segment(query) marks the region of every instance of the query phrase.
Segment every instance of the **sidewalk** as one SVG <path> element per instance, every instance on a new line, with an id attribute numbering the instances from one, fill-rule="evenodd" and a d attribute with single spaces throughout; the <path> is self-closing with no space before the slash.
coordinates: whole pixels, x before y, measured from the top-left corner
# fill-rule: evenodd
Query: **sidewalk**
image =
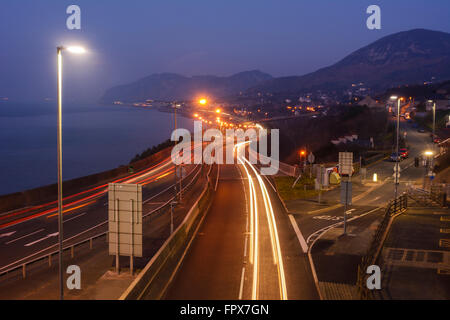
<path id="1" fill-rule="evenodd" d="M 359 299 L 356 289 L 356 285 L 358 265 L 363 257 L 366 253 L 369 247 L 376 229 L 382 218 L 381 211 L 385 210 L 380 208 L 360 218 L 350 221 L 347 226 L 347 235 L 343 235 L 343 226 L 341 225 L 330 229 L 320 236 L 312 246 L 310 254 L 315 267 L 319 286 L 323 299 L 328 300 L 348 300 Z"/>
<path id="2" fill-rule="evenodd" d="M 382 298 L 387 299 L 419 299 L 446 300 L 450 299 L 450 212 L 447 208 L 417 207 L 410 207 L 406 213 L 396 218 L 385 242 L 381 256 L 381 267 L 384 274 L 382 285 Z"/>

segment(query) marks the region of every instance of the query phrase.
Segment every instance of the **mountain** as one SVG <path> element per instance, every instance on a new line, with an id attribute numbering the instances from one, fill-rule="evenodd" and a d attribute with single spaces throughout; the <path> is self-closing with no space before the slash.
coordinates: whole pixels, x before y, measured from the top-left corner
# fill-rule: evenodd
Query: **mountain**
<path id="1" fill-rule="evenodd" d="M 106 91 L 101 101 L 105 103 L 110 103 L 117 100 L 129 102 L 142 101 L 147 99 L 162 100 L 190 100 L 202 94 L 206 94 L 216 98 L 236 94 L 265 81 L 272 79 L 271 75 L 256 70 L 252 70 L 235 74 L 229 77 L 205 76 L 200 76 L 186 77 L 181 75 L 170 73 L 166 73 L 154 74 L 139 80 L 133 83 L 114 87 Z"/>
<path id="2" fill-rule="evenodd" d="M 354 52 L 335 64 L 306 75 L 276 78 L 270 80 L 249 89 L 248 93 L 266 92 L 279 93 L 297 93 L 319 89 L 326 90 L 336 90 L 348 88 L 353 83 L 361 82 L 375 90 L 383 90 L 395 86 L 403 84 L 421 83 L 434 77 L 439 80 L 445 80 L 450 79 L 450 33 L 419 29 L 415 29 L 405 32 L 401 32 L 384 37 L 373 43 Z"/>

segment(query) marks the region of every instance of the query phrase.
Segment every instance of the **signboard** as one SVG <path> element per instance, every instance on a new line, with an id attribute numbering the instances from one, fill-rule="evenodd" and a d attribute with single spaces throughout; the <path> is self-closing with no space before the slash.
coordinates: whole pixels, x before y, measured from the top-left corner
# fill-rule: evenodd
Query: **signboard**
<path id="1" fill-rule="evenodd" d="M 341 188 L 340 199 L 340 203 L 346 205 L 344 204 L 351 205 L 352 203 L 352 183 L 349 181 L 341 181 Z"/>
<path id="2" fill-rule="evenodd" d="M 114 183 L 110 183 L 108 187 L 108 216 L 109 234 L 108 238 L 109 242 L 109 255 L 117 255 L 142 257 L 142 186 L 136 184 Z"/>
<path id="3" fill-rule="evenodd" d="M 308 161 L 310 164 L 314 163 L 315 159 L 315 157 L 313 153 L 309 153 L 308 158 L 307 156 Z"/>
<path id="4" fill-rule="evenodd" d="M 351 152 L 339 152 L 339 174 L 342 175 L 347 176 L 351 176 L 353 172 L 353 153 Z"/>

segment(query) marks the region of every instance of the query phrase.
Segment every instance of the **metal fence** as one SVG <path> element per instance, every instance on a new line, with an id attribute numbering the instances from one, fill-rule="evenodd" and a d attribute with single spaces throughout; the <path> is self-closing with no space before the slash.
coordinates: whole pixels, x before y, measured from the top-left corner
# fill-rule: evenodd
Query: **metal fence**
<path id="1" fill-rule="evenodd" d="M 26 277 L 28 268 L 36 265 L 40 262 L 48 261 L 48 266 L 51 268 L 53 257 L 59 253 L 58 245 L 54 243 L 54 245 L 23 258 L 1 268 L 0 269 L 0 279 L 8 277 L 8 275 L 16 273 L 17 275 L 21 274 L 24 280 Z M 109 221 L 105 221 L 74 236 L 64 240 L 68 245 L 63 245 L 63 252 L 70 251 L 71 257 L 74 258 L 75 249 L 88 243 L 91 250 L 92 249 L 94 240 L 104 237 L 107 239 L 108 231 L 95 231 L 96 229 L 100 229 L 106 227 Z M 162 204 L 158 207 L 143 215 L 143 218 L 153 215 L 162 213 L 162 212 L 170 209 L 170 204 L 175 197 L 172 197 L 166 202 Z M 181 190 L 182 193 L 188 191 L 197 177 L 202 171 L 202 167 L 200 167 L 189 182 Z M 93 231 L 93 235 L 82 240 L 72 243 L 70 242 L 88 233 Z M 185 179 L 192 175 L 197 170 L 192 170 Z M 166 189 L 173 188 L 172 186 Z"/>
<path id="2" fill-rule="evenodd" d="M 370 246 L 365 256 L 363 256 L 359 265 L 358 264 L 357 281 L 356 285 L 361 299 L 369 299 L 373 298 L 372 290 L 368 289 L 366 284 L 367 276 L 366 271 L 369 266 L 375 264 L 379 256 L 393 220 L 396 216 L 406 211 L 408 204 L 408 198 L 406 192 L 399 197 L 389 202 L 382 220 L 376 230 Z"/>

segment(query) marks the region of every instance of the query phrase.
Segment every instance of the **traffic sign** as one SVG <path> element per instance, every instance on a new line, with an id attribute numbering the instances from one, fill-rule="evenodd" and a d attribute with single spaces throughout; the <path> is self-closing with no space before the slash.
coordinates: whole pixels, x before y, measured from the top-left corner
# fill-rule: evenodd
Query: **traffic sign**
<path id="1" fill-rule="evenodd" d="M 339 174 L 351 176 L 353 172 L 353 153 L 351 152 L 339 152 Z"/>
<path id="2" fill-rule="evenodd" d="M 311 164 L 315 162 L 315 157 L 313 153 L 311 153 L 313 152 L 309 153 L 308 158 L 308 162 Z"/>

